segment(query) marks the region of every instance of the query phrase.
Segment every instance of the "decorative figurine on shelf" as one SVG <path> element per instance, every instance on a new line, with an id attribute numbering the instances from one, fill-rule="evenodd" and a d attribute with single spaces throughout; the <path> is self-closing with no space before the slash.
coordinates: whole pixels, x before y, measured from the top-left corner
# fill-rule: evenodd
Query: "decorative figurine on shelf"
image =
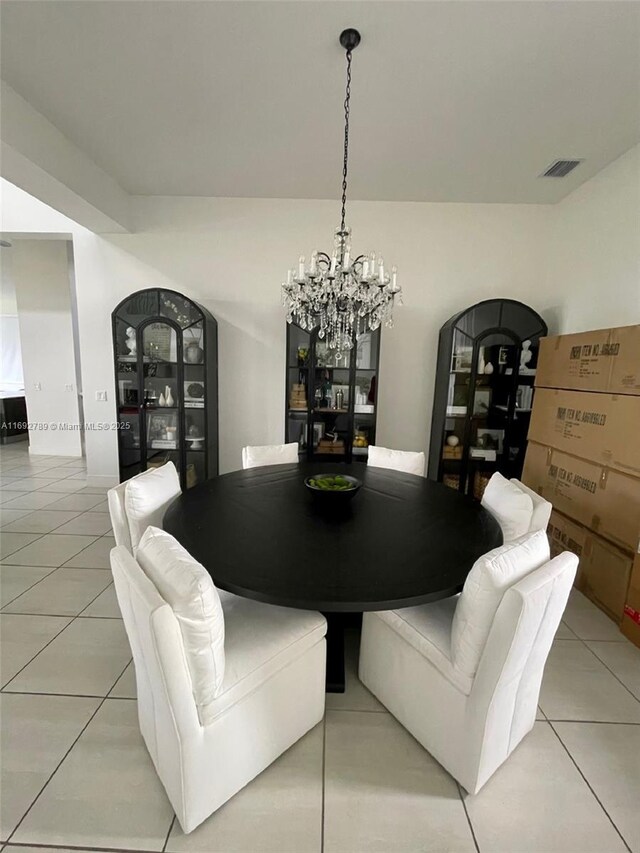
<path id="1" fill-rule="evenodd" d="M 446 442 L 449 447 L 457 447 L 459 443 L 459 437 L 455 435 L 452 434 L 447 437 Z"/>
<path id="2" fill-rule="evenodd" d="M 364 448 L 368 447 L 368 442 L 367 437 L 365 432 L 359 429 L 356 429 L 353 441 L 353 447 L 360 448 Z"/>
<path id="3" fill-rule="evenodd" d="M 494 370 L 493 364 L 491 362 L 487 362 L 484 368 L 483 372 L 485 375 L 489 375 L 493 374 Z"/>
<path id="4" fill-rule="evenodd" d="M 203 446 L 203 437 L 201 432 L 198 427 L 194 423 L 188 428 L 187 442 L 189 442 L 191 450 L 201 450 Z"/>
<path id="5" fill-rule="evenodd" d="M 301 368 L 306 366 L 308 362 L 309 353 L 309 349 L 306 347 L 297 347 L 297 366 Z"/>
<path id="6" fill-rule="evenodd" d="M 533 354 L 530 348 L 531 346 L 531 340 L 524 340 L 522 343 L 522 349 L 520 355 L 520 372 L 525 374 L 529 370 L 528 366 L 532 359 Z"/>
<path id="7" fill-rule="evenodd" d="M 202 330 L 198 330 L 201 334 L 197 335 L 197 330 L 190 330 L 191 340 L 186 345 L 184 351 L 184 362 L 191 364 L 202 364 L 204 357 L 204 351 L 200 345 Z"/>
<path id="8" fill-rule="evenodd" d="M 126 332 L 126 338 L 125 343 L 129 351 L 129 355 L 135 356 L 137 351 L 136 330 L 132 327 L 127 327 Z"/>
<path id="9" fill-rule="evenodd" d="M 165 388 L 165 407 L 173 407 L 175 403 L 174 399 L 172 395 L 170 386 L 168 384 Z"/>

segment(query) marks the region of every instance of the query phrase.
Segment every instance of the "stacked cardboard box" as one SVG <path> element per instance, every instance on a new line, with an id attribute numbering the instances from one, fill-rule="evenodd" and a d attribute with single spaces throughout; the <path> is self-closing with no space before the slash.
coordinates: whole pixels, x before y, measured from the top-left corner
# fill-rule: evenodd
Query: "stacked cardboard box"
<path id="1" fill-rule="evenodd" d="M 576 585 L 619 624 L 622 620 L 624 633 L 640 645 L 640 456 L 640 325 L 542 339 L 535 383 L 536 389 L 522 481 L 555 505 L 549 529 L 552 551 L 570 549 L 581 557 Z"/>

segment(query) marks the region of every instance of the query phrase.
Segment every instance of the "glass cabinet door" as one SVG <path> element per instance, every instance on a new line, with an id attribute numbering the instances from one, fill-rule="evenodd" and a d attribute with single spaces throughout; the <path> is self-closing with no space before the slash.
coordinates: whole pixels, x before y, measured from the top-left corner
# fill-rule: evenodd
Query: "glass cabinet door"
<path id="1" fill-rule="evenodd" d="M 340 353 L 329 348 L 326 342 L 314 335 L 313 348 L 313 364 L 311 375 L 313 394 L 310 429 L 313 443 L 313 456 L 336 458 L 339 461 L 344 461 L 350 446 L 351 432 L 351 418 L 350 414 L 351 398 L 351 367 L 352 351 Z"/>
<path id="2" fill-rule="evenodd" d="M 296 442 L 299 446 L 300 453 L 305 454 L 308 449 L 308 442 L 314 440 L 309 428 L 309 423 L 311 356 L 311 334 L 292 323 L 288 328 L 288 338 L 286 370 L 286 443 Z"/>
<path id="3" fill-rule="evenodd" d="M 354 380 L 352 455 L 359 461 L 365 461 L 368 455 L 368 446 L 377 443 L 375 434 L 377 409 L 377 377 L 379 358 L 380 334 L 376 332 L 362 334 L 357 340 L 355 352 Z"/>
<path id="4" fill-rule="evenodd" d="M 179 449 L 183 435 L 179 417 L 178 368 L 178 345 L 176 330 L 169 323 L 153 322 L 143 327 L 141 340 L 144 381 L 143 393 L 145 417 L 147 460 L 147 466 L 164 462 L 168 458 L 181 470 Z"/>
<path id="5" fill-rule="evenodd" d="M 182 334 L 183 419 L 182 430 L 186 447 L 186 464 L 185 475 L 187 488 L 206 479 L 206 403 L 204 328 L 202 319 L 184 328 Z"/>

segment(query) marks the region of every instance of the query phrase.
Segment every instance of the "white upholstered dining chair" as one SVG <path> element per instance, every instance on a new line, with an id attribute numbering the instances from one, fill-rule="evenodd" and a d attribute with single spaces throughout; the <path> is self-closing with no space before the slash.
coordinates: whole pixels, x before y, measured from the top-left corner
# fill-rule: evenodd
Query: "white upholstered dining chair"
<path id="1" fill-rule="evenodd" d="M 516 479 L 508 480 L 498 472 L 495 472 L 486 486 L 481 503 L 496 519 L 500 525 L 505 543 L 512 541 L 525 534 L 541 530 L 545 531 L 549 522 L 552 509 L 552 504 Z"/>
<path id="2" fill-rule="evenodd" d="M 142 536 L 149 525 L 161 526 L 164 513 L 170 502 L 181 493 L 179 477 L 174 464 L 170 461 L 159 467 L 150 469 L 133 477 L 108 491 L 107 496 L 109 511 L 116 544 L 126 547 L 129 552 L 134 554 Z"/>
<path id="3" fill-rule="evenodd" d="M 299 448 L 298 443 L 294 442 L 289 444 L 258 446 L 247 446 L 242 449 L 242 465 L 243 469 L 282 464 L 292 464 L 299 462 Z"/>
<path id="4" fill-rule="evenodd" d="M 325 699 L 326 620 L 318 613 L 266 605 L 217 590 L 208 574 L 169 533 L 149 526 L 140 542 L 135 559 L 123 545 L 112 549 L 111 562 L 117 596 L 134 659 L 139 726 L 158 775 L 185 834 L 193 830 L 322 719 Z"/>
<path id="5" fill-rule="evenodd" d="M 537 532 L 493 550 L 476 561 L 459 596 L 421 606 L 363 615 L 359 675 L 362 682 L 437 761 L 471 794 L 477 793 L 534 725 L 543 670 L 575 576 L 578 559 L 568 551 L 549 561 L 549 545 L 544 532 Z"/>
<path id="6" fill-rule="evenodd" d="M 389 469 L 424 477 L 425 473 L 425 454 L 421 452 L 392 450 L 381 446 L 370 445 L 368 449 L 368 457 L 367 464 L 376 467 Z"/>

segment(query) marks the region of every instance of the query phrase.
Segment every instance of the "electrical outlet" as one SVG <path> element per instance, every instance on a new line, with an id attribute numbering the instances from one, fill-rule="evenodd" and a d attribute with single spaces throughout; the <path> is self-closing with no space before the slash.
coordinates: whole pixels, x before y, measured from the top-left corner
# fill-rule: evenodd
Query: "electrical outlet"
<path id="1" fill-rule="evenodd" d="M 66 384 L 65 387 L 65 391 L 69 392 L 73 392 L 74 388 L 73 384 Z"/>
<path id="2" fill-rule="evenodd" d="M 36 391 L 40 391 L 42 390 L 42 386 L 40 382 L 35 382 L 34 385 L 34 390 Z"/>
<path id="3" fill-rule="evenodd" d="M 96 391 L 95 397 L 96 401 L 105 402 L 107 401 L 107 393 L 106 389 L 101 391 Z"/>

